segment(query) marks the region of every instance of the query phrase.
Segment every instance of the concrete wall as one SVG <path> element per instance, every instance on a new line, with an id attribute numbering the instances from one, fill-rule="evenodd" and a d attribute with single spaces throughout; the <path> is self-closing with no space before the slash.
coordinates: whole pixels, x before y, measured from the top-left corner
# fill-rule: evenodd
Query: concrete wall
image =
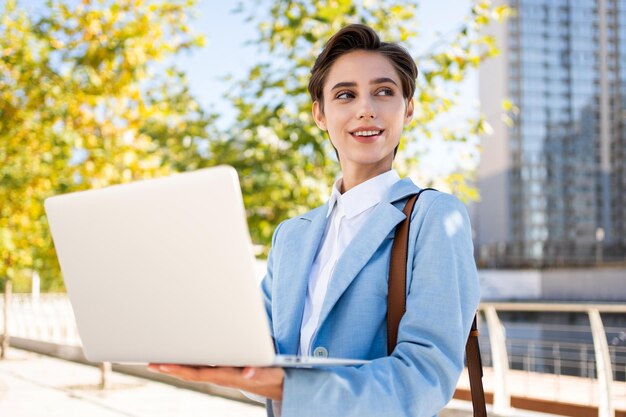
<path id="1" fill-rule="evenodd" d="M 565 269 L 535 270 L 480 270 L 479 275 L 481 283 L 482 297 L 484 301 L 497 300 L 578 301 L 613 302 L 626 302 L 626 267 L 619 268 L 587 268 Z"/>

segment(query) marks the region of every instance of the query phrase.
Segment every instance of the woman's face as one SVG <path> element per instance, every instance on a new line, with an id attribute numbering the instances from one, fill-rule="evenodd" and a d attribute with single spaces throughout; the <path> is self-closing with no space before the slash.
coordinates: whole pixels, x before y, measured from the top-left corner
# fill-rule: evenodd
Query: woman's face
<path id="1" fill-rule="evenodd" d="M 413 100 L 408 101 L 403 98 L 400 78 L 388 59 L 380 53 L 360 50 L 342 55 L 331 67 L 323 87 L 324 113 L 317 102 L 313 102 L 313 115 L 318 126 L 323 130 L 327 130 L 331 141 L 338 153 L 342 170 L 356 173 L 361 170 L 383 172 L 391 168 L 394 150 L 399 143 L 404 126 L 410 122 L 413 112 Z"/>

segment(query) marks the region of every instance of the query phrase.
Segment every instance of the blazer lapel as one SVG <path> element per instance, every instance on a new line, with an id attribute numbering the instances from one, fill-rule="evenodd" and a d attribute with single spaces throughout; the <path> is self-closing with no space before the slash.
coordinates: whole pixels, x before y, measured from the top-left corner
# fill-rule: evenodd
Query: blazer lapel
<path id="1" fill-rule="evenodd" d="M 384 200 L 376 206 L 368 219 L 347 247 L 337 263 L 328 287 L 320 315 L 318 325 L 319 329 L 341 296 L 363 268 L 370 260 L 383 241 L 392 233 L 396 225 L 406 218 L 402 211 L 404 207 L 399 201 L 419 191 L 410 179 L 406 178 L 397 182 L 391 189 Z"/>
<path id="2" fill-rule="evenodd" d="M 295 354 L 298 348 L 301 323 L 310 271 L 327 223 L 327 205 L 323 205 L 305 215 L 299 217 L 301 224 L 294 230 L 285 244 L 284 258 L 281 262 L 281 280 L 277 282 L 276 295 L 273 302 L 274 306 L 273 319 L 277 340 L 282 354 Z"/>

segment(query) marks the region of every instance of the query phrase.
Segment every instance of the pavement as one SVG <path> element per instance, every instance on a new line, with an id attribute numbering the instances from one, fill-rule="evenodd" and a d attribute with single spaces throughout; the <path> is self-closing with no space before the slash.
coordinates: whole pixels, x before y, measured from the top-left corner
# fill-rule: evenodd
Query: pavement
<path id="1" fill-rule="evenodd" d="M 99 389 L 100 374 L 98 368 L 49 357 L 11 348 L 5 360 L 0 361 L 0 416 L 7 417 L 156 417 L 164 416 L 171 417 L 205 416 L 216 417 L 261 417 L 266 415 L 262 407 L 179 388 L 166 384 L 113 372 L 110 378 L 110 387 L 105 390 Z"/>
<path id="2" fill-rule="evenodd" d="M 99 389 L 100 370 L 96 367 L 18 349 L 10 348 L 7 357 L 0 361 L 0 416 L 5 417 L 181 417 L 201 416 L 212 417 L 265 417 L 264 407 L 182 388 L 165 383 L 111 371 L 108 389 Z M 465 401 L 452 400 L 446 409 L 440 413 L 440 417 L 472 417 L 471 404 Z M 517 417 L 548 416 L 544 414 L 519 411 L 509 415 Z"/>

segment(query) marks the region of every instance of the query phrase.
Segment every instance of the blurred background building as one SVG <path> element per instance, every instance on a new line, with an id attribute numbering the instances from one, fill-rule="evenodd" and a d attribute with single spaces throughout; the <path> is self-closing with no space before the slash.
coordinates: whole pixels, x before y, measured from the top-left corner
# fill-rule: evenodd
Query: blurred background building
<path id="1" fill-rule="evenodd" d="M 474 212 L 477 256 L 484 266 L 512 267 L 525 266 L 571 266 L 625 262 L 626 253 L 626 0 L 508 0 L 508 4 L 518 11 L 506 24 L 493 26 L 488 30 L 495 36 L 502 54 L 480 66 L 480 95 L 483 111 L 495 132 L 483 139 L 481 161 L 477 176 L 481 199 Z M 502 102 L 509 98 L 514 106 L 508 121 L 501 118 Z"/>

